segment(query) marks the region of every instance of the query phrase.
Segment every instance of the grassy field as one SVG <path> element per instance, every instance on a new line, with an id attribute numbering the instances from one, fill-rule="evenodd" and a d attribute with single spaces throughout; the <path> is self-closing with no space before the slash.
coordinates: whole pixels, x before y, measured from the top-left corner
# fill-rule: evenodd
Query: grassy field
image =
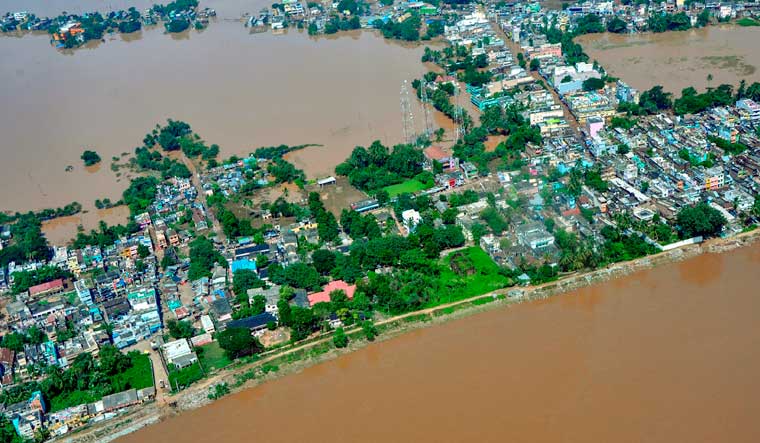
<path id="1" fill-rule="evenodd" d="M 751 26 L 760 26 L 760 21 L 747 17 L 746 17 L 739 19 L 736 23 L 740 26 L 748 27 Z"/>
<path id="2" fill-rule="evenodd" d="M 149 356 L 141 353 L 142 354 L 132 354 L 131 357 L 133 366 L 121 375 L 120 374 L 119 378 L 126 381 L 131 388 L 138 389 L 142 389 L 148 387 L 153 386 L 152 370 Z"/>
<path id="3" fill-rule="evenodd" d="M 134 352 L 129 355 L 133 365 L 123 373 L 110 377 L 110 381 L 112 392 L 120 392 L 131 388 L 140 389 L 153 386 L 152 370 L 150 360 L 148 355 Z M 65 393 L 48 399 L 50 406 L 50 411 L 54 412 L 62 410 L 75 405 L 95 402 L 102 398 L 101 392 L 94 390 L 79 390 Z"/>
<path id="4" fill-rule="evenodd" d="M 193 383 L 202 379 L 205 375 L 199 363 L 194 363 L 194 364 L 180 370 L 174 369 L 170 369 L 168 376 L 171 389 L 175 392 L 185 388 Z"/>
<path id="5" fill-rule="evenodd" d="M 394 185 L 389 186 L 384 188 L 388 193 L 391 198 L 395 197 L 403 193 L 415 193 L 424 190 L 428 188 L 427 186 L 416 179 L 413 178 L 404 182 Z"/>
<path id="6" fill-rule="evenodd" d="M 429 308 L 440 304 L 449 303 L 482 294 L 508 286 L 511 282 L 509 278 L 500 274 L 498 265 L 479 247 L 475 246 L 459 251 L 450 254 L 442 260 L 443 270 L 440 276 L 441 286 L 446 289 L 442 291 L 438 298 L 430 301 Z M 452 269 L 452 260 L 459 261 L 461 270 L 459 274 Z"/>
<path id="7" fill-rule="evenodd" d="M 225 367 L 232 363 L 231 361 L 226 355 L 224 350 L 220 347 L 218 343 L 214 341 L 212 343 L 196 348 L 202 366 L 208 371 L 220 369 Z"/>

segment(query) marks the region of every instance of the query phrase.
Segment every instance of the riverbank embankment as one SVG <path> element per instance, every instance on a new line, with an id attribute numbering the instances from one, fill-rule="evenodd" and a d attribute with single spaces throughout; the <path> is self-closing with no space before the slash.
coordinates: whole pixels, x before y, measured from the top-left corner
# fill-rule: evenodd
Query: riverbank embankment
<path id="1" fill-rule="evenodd" d="M 127 433 L 187 411 L 209 404 L 208 393 L 211 387 L 220 383 L 227 383 L 235 393 L 286 375 L 301 372 L 306 368 L 368 346 L 369 342 L 360 338 L 361 332 L 357 328 L 347 331 L 352 338 L 349 348 L 338 350 L 332 346 L 331 335 L 327 334 L 289 348 L 282 348 L 251 363 L 226 369 L 172 397 L 166 405 L 150 404 L 130 412 L 114 420 L 69 435 L 64 441 L 110 441 Z M 760 232 L 754 231 L 730 238 L 710 240 L 701 244 L 687 246 L 633 261 L 620 263 L 591 272 L 567 276 L 561 280 L 534 287 L 508 288 L 457 302 L 386 319 L 376 324 L 381 333 L 376 341 L 385 341 L 414 330 L 443 323 L 480 312 L 513 306 L 528 301 L 537 301 L 576 290 L 672 263 L 681 262 L 704 254 L 723 253 L 755 243 L 760 236 Z M 265 366 L 271 369 L 267 371 L 259 370 Z"/>

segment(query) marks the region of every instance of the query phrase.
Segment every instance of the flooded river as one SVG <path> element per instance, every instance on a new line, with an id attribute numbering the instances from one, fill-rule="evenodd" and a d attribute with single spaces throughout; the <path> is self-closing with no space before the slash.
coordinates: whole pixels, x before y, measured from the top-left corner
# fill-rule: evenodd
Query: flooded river
<path id="1" fill-rule="evenodd" d="M 47 35 L 0 36 L 0 100 L 5 107 L 0 124 L 0 210 L 26 210 L 61 206 L 75 200 L 92 209 L 95 198 L 117 200 L 129 181 L 110 169 L 111 157 L 133 151 L 150 129 L 169 118 L 185 120 L 208 142 L 220 144 L 222 157 L 246 153 L 263 145 L 317 143 L 325 146 L 302 151 L 293 159 L 313 177 L 328 173 L 358 144 L 367 144 L 378 138 L 390 143 L 402 141 L 402 129 L 399 92 L 403 80 L 418 77 L 426 71 L 420 60 L 422 47 L 410 48 L 384 40 L 369 32 L 348 33 L 336 38 L 313 39 L 295 30 L 284 35 L 252 34 L 237 20 L 243 12 L 256 13 L 270 1 L 214 0 L 200 4 L 216 8 L 220 16 L 206 30 L 177 36 L 165 35 L 159 27 L 127 37 L 108 36 L 105 43 L 65 55 L 50 47 Z M 149 1 L 0 0 L 0 11 L 25 9 L 43 15 L 56 15 L 64 8 L 71 12 L 148 5 Z M 98 172 L 86 172 L 79 157 L 86 148 L 97 151 L 104 160 Z"/>
<path id="2" fill-rule="evenodd" d="M 643 90 L 659 84 L 679 97 L 682 89 L 693 85 L 699 90 L 724 83 L 737 86 L 743 78 L 749 83 L 760 80 L 760 45 L 760 27 L 709 26 L 705 28 L 679 32 L 625 35 L 611 34 L 588 34 L 576 39 L 593 60 L 597 60 L 612 76 L 618 77 L 635 87 Z M 708 74 L 713 76 L 712 82 L 707 80 Z"/>
<path id="3" fill-rule="evenodd" d="M 253 439 L 270 442 L 319 441 L 347 442 L 368 441 L 673 442 L 757 442 L 760 438 L 760 377 L 760 329 L 756 320 L 760 307 L 760 246 L 756 245 L 721 255 L 709 254 L 542 301 L 491 311 L 400 336 L 221 400 L 209 406 L 186 413 L 123 438 L 124 443 L 193 441 L 238 442 Z"/>

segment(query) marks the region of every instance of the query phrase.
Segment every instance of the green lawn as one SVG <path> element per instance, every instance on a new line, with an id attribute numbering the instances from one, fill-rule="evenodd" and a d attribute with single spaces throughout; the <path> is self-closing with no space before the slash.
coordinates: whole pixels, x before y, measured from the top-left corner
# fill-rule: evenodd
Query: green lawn
<path id="1" fill-rule="evenodd" d="M 226 355 L 225 351 L 219 346 L 218 342 L 215 341 L 209 344 L 201 346 L 196 349 L 199 359 L 203 367 L 208 371 L 210 371 L 223 368 L 229 365 L 231 361 Z"/>
<path id="2" fill-rule="evenodd" d="M 204 373 L 199 363 L 194 363 L 194 364 L 180 370 L 174 369 L 170 369 L 168 376 L 171 389 L 176 392 L 187 387 L 193 383 L 200 380 L 204 377 Z"/>
<path id="3" fill-rule="evenodd" d="M 95 402 L 102 398 L 102 396 L 89 391 L 75 391 L 63 394 L 45 400 L 49 401 L 49 412 L 56 412 L 76 405 Z"/>
<path id="4" fill-rule="evenodd" d="M 428 186 L 413 178 L 401 183 L 394 185 L 388 186 L 382 189 L 388 192 L 390 198 L 396 197 L 400 194 L 405 193 L 415 193 L 423 190 L 428 189 Z"/>
<path id="5" fill-rule="evenodd" d="M 120 392 L 131 388 L 140 389 L 153 386 L 152 370 L 149 356 L 145 354 L 135 352 L 129 354 L 133 365 L 123 373 L 110 377 L 111 392 Z M 75 405 L 94 402 L 102 398 L 102 392 L 99 390 L 80 390 L 63 393 L 59 395 L 48 399 L 50 406 L 50 410 L 53 412 L 59 411 Z"/>
<path id="6" fill-rule="evenodd" d="M 130 388 L 141 389 L 153 386 L 153 374 L 150 359 L 147 354 L 132 354 L 131 357 L 133 365 L 132 367 L 117 377 L 126 381 Z"/>
<path id="7" fill-rule="evenodd" d="M 498 265 L 479 247 L 475 246 L 459 251 L 450 254 L 442 260 L 443 269 L 440 276 L 440 284 L 444 289 L 440 291 L 439 297 L 429 302 L 428 307 L 449 303 L 486 293 L 509 286 L 511 282 L 509 278 L 500 274 Z M 461 263 L 461 268 L 471 270 L 468 276 L 466 271 L 462 276 L 458 274 L 450 267 L 454 256 L 460 257 L 456 260 Z"/>
<path id="8" fill-rule="evenodd" d="M 738 19 L 736 23 L 741 26 L 749 27 L 750 26 L 760 26 L 760 22 L 754 19 L 747 17 L 743 17 L 745 18 Z"/>

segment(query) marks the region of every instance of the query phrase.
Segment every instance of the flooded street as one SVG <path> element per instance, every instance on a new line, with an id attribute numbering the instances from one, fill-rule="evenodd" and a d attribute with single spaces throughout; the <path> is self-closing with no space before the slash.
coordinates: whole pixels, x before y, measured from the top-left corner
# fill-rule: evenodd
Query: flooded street
<path id="1" fill-rule="evenodd" d="M 216 0 L 200 4 L 217 8 L 220 16 L 205 31 L 168 36 L 159 27 L 128 36 L 106 36 L 106 42 L 65 55 L 50 47 L 47 35 L 0 36 L 0 99 L 6 108 L 0 126 L 4 141 L 0 145 L 0 210 L 19 211 L 61 206 L 76 200 L 91 210 L 95 199 L 117 200 L 129 181 L 110 169 L 111 157 L 133 152 L 148 131 L 168 118 L 185 120 L 208 142 L 220 144 L 222 157 L 245 154 L 262 145 L 315 143 L 325 145 L 297 153 L 292 160 L 313 177 L 329 173 L 358 144 L 367 145 L 376 138 L 394 144 L 403 139 L 399 91 L 403 80 L 418 77 L 426 71 L 420 60 L 422 47 L 407 47 L 384 40 L 370 32 L 358 32 L 316 40 L 294 30 L 284 35 L 252 34 L 237 20 L 244 11 L 256 13 L 264 3 Z M 82 1 L 78 2 L 0 0 L 0 11 L 25 9 L 55 16 L 63 6 L 72 11 L 125 7 L 127 2 Z M 98 151 L 104 162 L 97 172 L 86 172 L 79 157 L 85 149 Z M 64 171 L 69 164 L 74 171 Z"/>
<path id="2" fill-rule="evenodd" d="M 229 397 L 201 409 L 191 411 L 121 439 L 125 443 L 192 441 L 237 442 L 256 437 L 265 441 L 421 441 L 638 442 L 711 441 L 756 442 L 760 437 L 760 399 L 760 353 L 760 330 L 757 326 L 760 246 L 756 245 L 721 255 L 707 254 L 684 262 L 661 267 L 543 301 L 498 309 L 422 330 L 418 330 Z"/>
<path id="3" fill-rule="evenodd" d="M 709 86 L 715 87 L 723 83 L 737 86 L 743 78 L 749 84 L 760 79 L 760 47 L 760 27 L 710 26 L 705 28 L 679 32 L 625 35 L 613 34 L 587 34 L 576 39 L 583 47 L 592 60 L 596 60 L 612 75 L 641 90 L 660 84 L 668 91 L 680 96 L 681 90 L 692 85 L 700 91 Z M 714 80 L 707 82 L 707 75 L 712 75 Z"/>

